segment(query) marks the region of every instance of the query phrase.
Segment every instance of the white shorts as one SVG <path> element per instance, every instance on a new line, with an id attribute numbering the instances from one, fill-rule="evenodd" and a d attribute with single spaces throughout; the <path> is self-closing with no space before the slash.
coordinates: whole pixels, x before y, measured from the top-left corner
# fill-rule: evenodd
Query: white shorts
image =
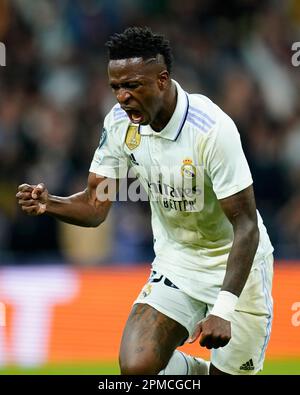
<path id="1" fill-rule="evenodd" d="M 252 269 L 240 297 L 231 322 L 232 339 L 225 347 L 211 350 L 211 362 L 218 369 L 226 373 L 234 375 L 244 375 L 255 374 L 262 369 L 266 350 L 270 335 L 273 313 L 273 304 L 271 292 L 273 273 L 273 254 L 262 260 L 261 264 Z M 196 323 L 208 315 L 213 306 L 192 298 L 178 288 L 178 284 L 173 284 L 164 276 L 153 271 L 151 276 L 134 303 L 145 303 L 178 322 L 187 329 L 189 336 L 193 334 Z"/>

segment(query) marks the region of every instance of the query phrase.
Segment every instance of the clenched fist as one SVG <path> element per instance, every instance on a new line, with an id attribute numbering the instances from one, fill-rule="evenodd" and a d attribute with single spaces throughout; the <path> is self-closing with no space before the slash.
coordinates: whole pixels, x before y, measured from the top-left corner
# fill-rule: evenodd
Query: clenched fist
<path id="1" fill-rule="evenodd" d="M 46 211 L 48 199 L 48 190 L 46 189 L 44 184 L 40 183 L 41 184 L 35 185 L 23 184 L 18 187 L 18 192 L 15 197 L 18 199 L 18 203 L 21 207 L 21 208 L 26 214 L 35 216 L 43 214 Z"/>
<path id="2" fill-rule="evenodd" d="M 231 325 L 230 321 L 228 321 L 218 316 L 215 316 L 210 314 L 204 319 L 197 323 L 193 334 L 187 341 L 187 343 L 193 343 L 199 337 L 200 346 L 205 347 L 209 349 L 223 347 L 230 341 L 231 337 Z"/>

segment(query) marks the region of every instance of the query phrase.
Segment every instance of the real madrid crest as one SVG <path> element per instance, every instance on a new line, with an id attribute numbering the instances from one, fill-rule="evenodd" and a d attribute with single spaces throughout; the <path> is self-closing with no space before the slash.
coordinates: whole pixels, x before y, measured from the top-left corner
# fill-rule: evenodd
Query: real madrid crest
<path id="1" fill-rule="evenodd" d="M 146 297 L 151 293 L 152 289 L 152 284 L 146 284 L 143 288 L 141 293 L 143 297 Z"/>
<path id="2" fill-rule="evenodd" d="M 181 167 L 181 173 L 183 177 L 192 179 L 193 178 L 196 176 L 196 168 L 192 163 L 192 159 L 188 158 L 183 160 L 183 164 Z"/>
<path id="3" fill-rule="evenodd" d="M 132 150 L 138 147 L 140 143 L 141 139 L 141 136 L 139 132 L 139 126 L 133 125 L 129 125 L 128 129 L 127 130 L 125 141 L 126 146 L 131 150 Z"/>

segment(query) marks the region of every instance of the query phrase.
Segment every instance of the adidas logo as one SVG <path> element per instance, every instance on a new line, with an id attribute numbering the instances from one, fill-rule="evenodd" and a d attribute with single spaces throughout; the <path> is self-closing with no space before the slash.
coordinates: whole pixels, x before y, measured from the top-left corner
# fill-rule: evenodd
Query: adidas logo
<path id="1" fill-rule="evenodd" d="M 253 360 L 251 358 L 250 360 L 240 366 L 240 370 L 254 370 Z"/>

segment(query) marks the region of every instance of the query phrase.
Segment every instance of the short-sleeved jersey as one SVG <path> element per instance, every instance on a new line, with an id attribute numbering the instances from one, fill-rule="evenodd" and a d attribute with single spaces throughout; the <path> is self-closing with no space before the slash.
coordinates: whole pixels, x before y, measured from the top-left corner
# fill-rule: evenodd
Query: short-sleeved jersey
<path id="1" fill-rule="evenodd" d="M 252 185 L 252 177 L 242 148 L 239 134 L 233 121 L 215 104 L 203 95 L 186 93 L 174 80 L 177 90 L 177 104 L 171 119 L 162 131 L 156 133 L 149 124 L 145 126 L 132 124 L 124 111 L 117 104 L 105 118 L 103 132 L 99 147 L 96 151 L 89 172 L 112 178 L 125 178 L 128 169 L 133 169 L 149 196 L 152 213 L 152 224 L 156 257 L 152 267 L 166 276 L 190 296 L 211 302 L 215 292 L 222 284 L 226 268 L 226 264 L 233 240 L 233 228 L 221 208 L 219 200 L 230 196 Z M 257 211 L 260 237 L 256 258 L 272 252 L 273 249 L 260 216 Z"/>

